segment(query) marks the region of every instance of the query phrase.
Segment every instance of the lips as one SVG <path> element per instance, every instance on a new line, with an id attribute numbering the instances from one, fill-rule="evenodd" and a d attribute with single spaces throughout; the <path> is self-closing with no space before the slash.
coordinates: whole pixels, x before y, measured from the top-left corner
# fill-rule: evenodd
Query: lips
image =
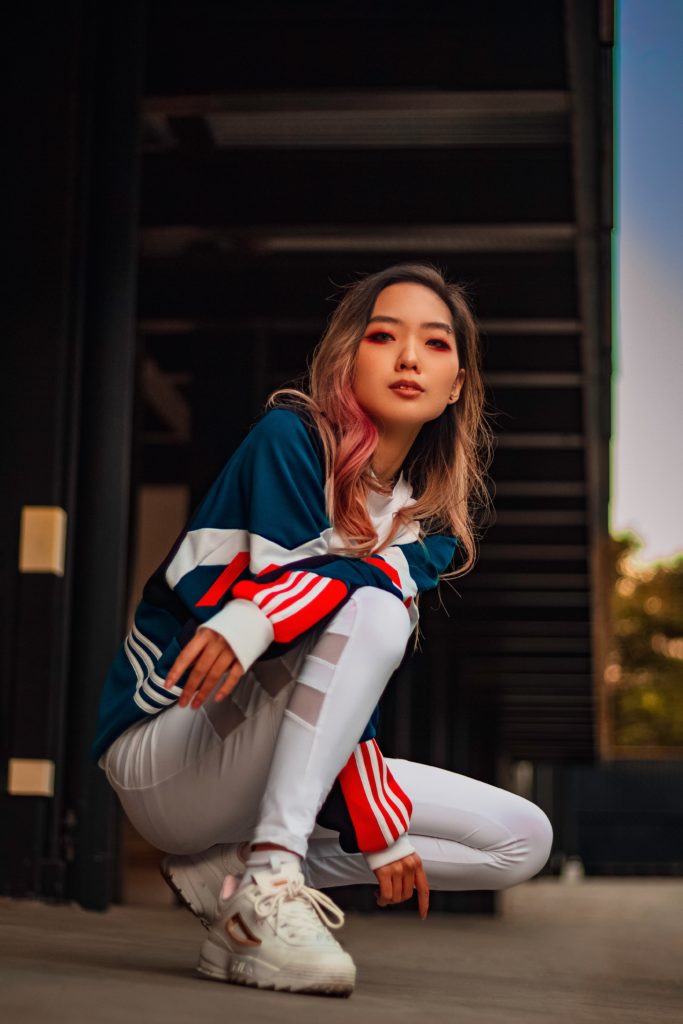
<path id="1" fill-rule="evenodd" d="M 400 380 L 389 386 L 391 389 L 406 390 L 410 390 L 420 392 L 424 390 L 417 382 L 409 380 Z"/>

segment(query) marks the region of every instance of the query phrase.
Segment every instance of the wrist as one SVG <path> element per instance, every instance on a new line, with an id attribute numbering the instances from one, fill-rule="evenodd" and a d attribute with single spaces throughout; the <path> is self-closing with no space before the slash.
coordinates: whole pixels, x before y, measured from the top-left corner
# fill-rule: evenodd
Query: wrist
<path id="1" fill-rule="evenodd" d="M 403 858 L 416 851 L 407 834 L 402 834 L 394 843 L 382 850 L 364 854 L 368 866 L 374 871 L 378 868 Z"/>
<path id="2" fill-rule="evenodd" d="M 251 601 L 243 598 L 233 598 L 223 608 L 197 628 L 209 628 L 220 634 L 230 646 L 245 673 L 273 642 L 274 630 L 271 622 L 262 610 Z"/>

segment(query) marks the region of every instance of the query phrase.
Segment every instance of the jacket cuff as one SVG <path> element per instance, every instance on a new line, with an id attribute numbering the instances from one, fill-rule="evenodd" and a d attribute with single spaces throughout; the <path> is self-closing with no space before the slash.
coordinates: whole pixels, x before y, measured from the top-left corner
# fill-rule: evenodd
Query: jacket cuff
<path id="1" fill-rule="evenodd" d="M 242 598 L 234 598 L 198 628 L 209 628 L 215 630 L 229 643 L 242 667 L 244 674 L 267 649 L 274 640 L 274 629 L 270 620 L 253 601 Z"/>
<path id="2" fill-rule="evenodd" d="M 407 856 L 416 851 L 406 834 L 403 834 L 390 846 L 379 851 L 364 854 L 367 864 L 373 871 L 378 868 Z"/>

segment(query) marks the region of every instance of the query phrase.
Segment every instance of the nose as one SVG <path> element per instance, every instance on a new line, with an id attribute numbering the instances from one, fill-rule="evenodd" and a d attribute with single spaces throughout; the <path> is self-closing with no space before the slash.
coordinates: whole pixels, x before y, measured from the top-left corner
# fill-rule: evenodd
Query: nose
<path id="1" fill-rule="evenodd" d="M 418 352 L 418 347 L 416 341 L 411 337 L 407 337 L 400 349 L 398 355 L 397 364 L 399 369 L 409 367 L 414 369 L 419 367 Z"/>

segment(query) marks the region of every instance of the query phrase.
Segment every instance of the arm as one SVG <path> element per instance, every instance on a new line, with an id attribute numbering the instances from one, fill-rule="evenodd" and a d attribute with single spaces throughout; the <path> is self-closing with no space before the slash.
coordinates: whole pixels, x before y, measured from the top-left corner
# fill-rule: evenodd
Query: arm
<path id="1" fill-rule="evenodd" d="M 458 542 L 457 538 L 451 534 L 442 533 L 428 535 L 417 541 L 393 545 L 383 550 L 379 556 L 370 557 L 383 560 L 388 568 L 384 571 L 393 571 L 393 577 L 397 586 L 401 591 L 404 602 L 409 607 L 417 595 L 436 588 L 442 575 L 451 564 Z"/>
<path id="2" fill-rule="evenodd" d="M 246 632 L 251 629 L 253 638 L 263 637 L 256 658 L 272 644 L 288 645 L 299 639 L 302 634 L 338 608 L 360 586 L 376 586 L 395 594 L 407 606 L 413 629 L 419 620 L 415 598 L 418 593 L 435 588 L 452 559 L 458 539 L 447 535 L 432 535 L 415 542 L 393 545 L 378 554 L 359 558 L 324 556 L 306 558 L 272 571 L 263 570 L 254 580 L 238 582 L 232 589 L 233 601 L 207 625 L 225 635 L 239 624 Z M 256 608 L 270 620 L 271 630 Z M 284 599 L 283 591 L 291 596 Z M 245 652 L 249 658 L 253 652 Z"/>
<path id="3" fill-rule="evenodd" d="M 359 586 L 372 585 L 388 591 L 407 603 L 395 568 L 381 559 L 330 555 L 326 538 L 332 530 L 325 511 L 323 470 L 308 429 L 298 415 L 287 410 L 271 410 L 253 426 L 203 501 L 165 569 L 166 580 L 198 623 L 217 632 L 230 644 L 244 671 L 267 651 L 273 656 L 283 652 L 313 627 L 335 612 Z"/>

